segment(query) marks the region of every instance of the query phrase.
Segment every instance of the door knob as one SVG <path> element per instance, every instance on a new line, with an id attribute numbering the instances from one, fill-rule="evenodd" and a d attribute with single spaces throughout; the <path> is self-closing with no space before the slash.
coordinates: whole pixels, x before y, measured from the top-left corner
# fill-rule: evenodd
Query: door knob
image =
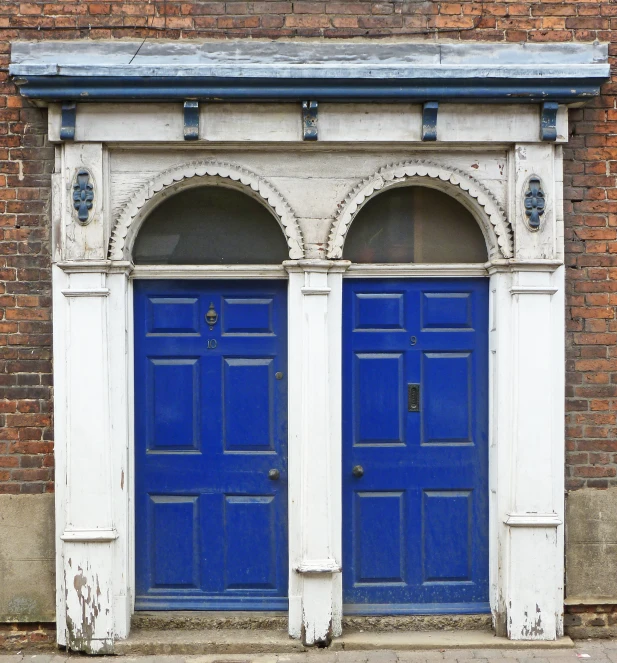
<path id="1" fill-rule="evenodd" d="M 357 465 L 353 467 L 352 472 L 353 476 L 357 478 L 361 478 L 364 474 L 364 470 L 362 466 L 361 465 Z"/>
<path id="2" fill-rule="evenodd" d="M 270 469 L 268 473 L 268 478 L 271 480 L 279 480 L 280 478 L 280 471 L 277 469 Z"/>

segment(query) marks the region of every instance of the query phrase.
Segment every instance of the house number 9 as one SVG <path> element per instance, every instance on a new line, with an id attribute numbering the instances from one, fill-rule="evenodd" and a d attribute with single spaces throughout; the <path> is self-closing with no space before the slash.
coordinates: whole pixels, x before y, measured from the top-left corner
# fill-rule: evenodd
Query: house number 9
<path id="1" fill-rule="evenodd" d="M 215 349 L 217 346 L 217 341 L 214 339 L 209 339 L 207 342 L 207 348 L 210 349 Z"/>
<path id="2" fill-rule="evenodd" d="M 410 345 L 415 346 L 417 342 L 417 338 L 415 336 L 411 336 L 410 341 Z"/>

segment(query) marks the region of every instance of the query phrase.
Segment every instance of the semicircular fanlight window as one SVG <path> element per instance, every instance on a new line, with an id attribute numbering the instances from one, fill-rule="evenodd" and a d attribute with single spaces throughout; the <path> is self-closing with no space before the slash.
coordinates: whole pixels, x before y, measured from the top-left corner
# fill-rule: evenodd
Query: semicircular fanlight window
<path id="1" fill-rule="evenodd" d="M 143 224 L 136 239 L 133 254 L 134 264 L 279 264 L 289 256 L 286 240 L 280 226 L 269 210 L 253 198 L 234 189 L 218 186 L 203 186 L 187 189 L 175 194 L 155 208 Z"/>
<path id="2" fill-rule="evenodd" d="M 485 263 L 488 259 L 488 252 L 482 231 L 473 216 L 462 204 L 452 197 L 433 188 L 418 186 L 409 186 L 390 189 L 369 200 L 360 210 L 351 224 L 344 248 L 343 257 L 356 263 Z"/>

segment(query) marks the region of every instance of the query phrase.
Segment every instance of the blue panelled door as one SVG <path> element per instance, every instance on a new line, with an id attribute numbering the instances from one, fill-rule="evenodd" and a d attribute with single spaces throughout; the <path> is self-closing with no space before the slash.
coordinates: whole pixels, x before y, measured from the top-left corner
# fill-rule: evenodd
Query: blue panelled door
<path id="1" fill-rule="evenodd" d="M 287 608 L 287 439 L 286 282 L 190 281 L 136 281 L 134 291 L 135 322 L 136 602 L 137 609 L 191 609 L 278 610 Z"/>
<path id="2" fill-rule="evenodd" d="M 411 279 L 403 280 L 345 279 L 344 286 L 343 377 L 343 506 L 344 510 L 343 565 L 344 602 L 347 613 L 407 613 L 488 612 L 488 283 L 486 279 Z"/>

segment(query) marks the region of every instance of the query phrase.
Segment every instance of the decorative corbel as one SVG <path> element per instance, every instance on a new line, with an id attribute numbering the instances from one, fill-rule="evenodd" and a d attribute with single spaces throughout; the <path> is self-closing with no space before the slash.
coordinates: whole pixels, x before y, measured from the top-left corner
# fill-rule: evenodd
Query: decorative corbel
<path id="1" fill-rule="evenodd" d="M 76 114 L 76 102 L 63 102 L 61 109 L 61 117 L 60 140 L 75 140 Z"/>
<path id="2" fill-rule="evenodd" d="M 557 130 L 556 126 L 559 104 L 555 102 L 544 102 L 542 105 L 541 120 L 541 139 L 544 141 L 555 141 L 557 137 Z"/>
<path id="3" fill-rule="evenodd" d="M 437 120 L 439 103 L 435 101 L 424 102 L 422 116 L 422 141 L 437 141 Z"/>
<path id="4" fill-rule="evenodd" d="M 314 101 L 304 101 L 302 104 L 303 132 L 303 140 L 308 141 L 318 141 L 318 102 Z"/>
<path id="5" fill-rule="evenodd" d="M 184 102 L 184 140 L 199 140 L 199 102 L 194 100 Z"/>

